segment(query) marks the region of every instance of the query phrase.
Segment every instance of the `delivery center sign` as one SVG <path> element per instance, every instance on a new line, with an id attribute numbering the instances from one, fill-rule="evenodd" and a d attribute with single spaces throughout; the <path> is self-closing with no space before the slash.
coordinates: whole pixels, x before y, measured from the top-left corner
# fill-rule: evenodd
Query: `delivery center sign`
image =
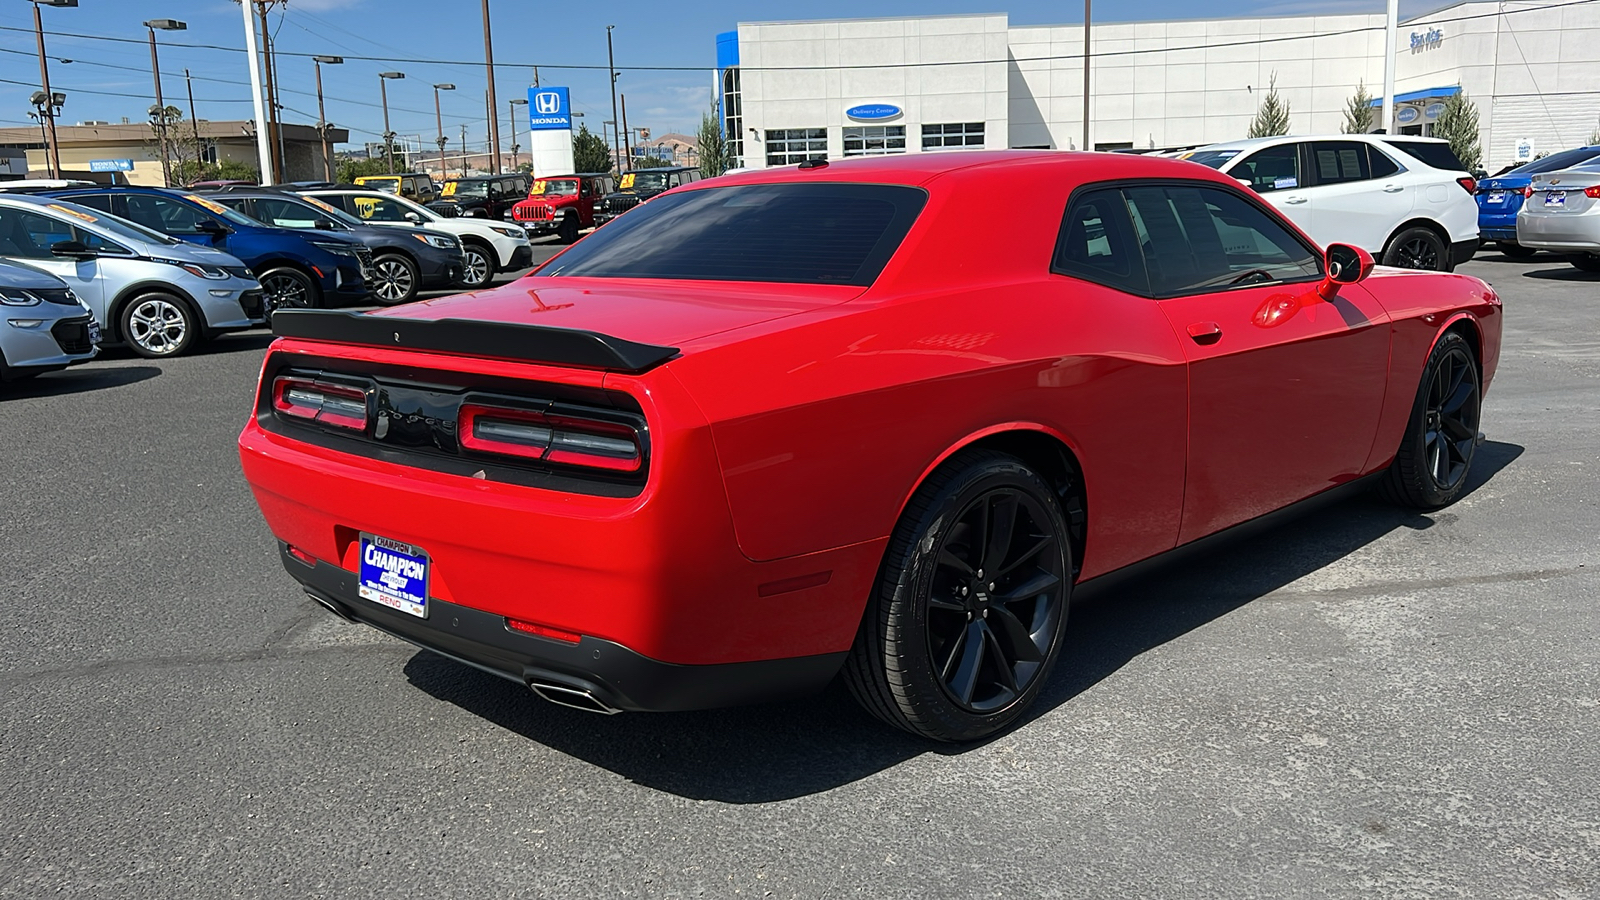
<path id="1" fill-rule="evenodd" d="M 533 131 L 550 130 L 571 130 L 572 122 L 569 92 L 568 87 L 529 87 L 528 92 L 529 130 Z"/>

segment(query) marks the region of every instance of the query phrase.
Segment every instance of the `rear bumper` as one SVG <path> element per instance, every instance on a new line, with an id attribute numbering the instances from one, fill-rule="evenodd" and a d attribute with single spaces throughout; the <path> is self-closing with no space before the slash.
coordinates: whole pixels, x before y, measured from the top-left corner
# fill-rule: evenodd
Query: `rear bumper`
<path id="1" fill-rule="evenodd" d="M 1554 250 L 1600 252 L 1600 206 L 1587 212 L 1564 215 L 1520 215 L 1517 222 L 1517 242 L 1523 246 Z"/>
<path id="2" fill-rule="evenodd" d="M 1452 243 L 1450 249 L 1450 257 L 1452 267 L 1460 265 L 1472 259 L 1480 245 L 1480 240 L 1477 236 L 1467 240 Z"/>
<path id="3" fill-rule="evenodd" d="M 529 267 L 533 264 L 533 256 L 532 247 L 527 244 L 521 244 L 514 250 L 505 266 L 506 269 L 517 270 Z"/>
<path id="4" fill-rule="evenodd" d="M 1485 241 L 1508 241 L 1515 242 L 1517 238 L 1517 233 L 1514 225 L 1508 227 L 1502 226 L 1487 227 L 1489 226 L 1480 227 L 1480 237 Z"/>
<path id="5" fill-rule="evenodd" d="M 430 597 L 430 617 L 420 619 L 359 598 L 354 573 L 324 562 L 311 567 L 292 557 L 280 540 L 280 556 L 287 571 L 319 602 L 343 617 L 366 624 L 414 644 L 523 685 L 540 685 L 545 696 L 566 691 L 595 698 L 601 711 L 681 711 L 721 707 L 804 696 L 824 688 L 843 663 L 845 652 L 779 659 L 707 665 L 679 665 L 652 659 L 612 641 L 586 636 L 576 643 L 511 631 L 502 616 Z"/>

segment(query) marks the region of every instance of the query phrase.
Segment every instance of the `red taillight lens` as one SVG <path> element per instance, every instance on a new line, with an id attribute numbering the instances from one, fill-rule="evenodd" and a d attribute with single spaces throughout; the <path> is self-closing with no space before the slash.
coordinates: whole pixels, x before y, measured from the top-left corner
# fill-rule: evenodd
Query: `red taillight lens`
<path id="1" fill-rule="evenodd" d="M 1584 192 L 1585 196 L 1591 198 L 1600 198 L 1600 185 L 1594 185 L 1596 186 L 1585 187 Z"/>
<path id="2" fill-rule="evenodd" d="M 1534 188 L 1530 185 L 1525 187 L 1522 192 L 1525 199 L 1531 197 L 1534 192 Z"/>
<path id="3" fill-rule="evenodd" d="M 368 421 L 368 405 L 365 391 L 356 387 L 304 378 L 281 376 L 275 379 L 273 387 L 273 408 L 284 416 L 355 431 L 365 431 Z"/>
<path id="4" fill-rule="evenodd" d="M 458 419 L 458 437 L 463 449 L 625 473 L 638 471 L 643 459 L 637 430 L 624 424 L 494 406 L 466 403 L 461 406 Z"/>
<path id="5" fill-rule="evenodd" d="M 1469 195 L 1475 193 L 1476 189 L 1476 181 L 1471 176 L 1459 178 L 1455 181 L 1466 190 Z"/>

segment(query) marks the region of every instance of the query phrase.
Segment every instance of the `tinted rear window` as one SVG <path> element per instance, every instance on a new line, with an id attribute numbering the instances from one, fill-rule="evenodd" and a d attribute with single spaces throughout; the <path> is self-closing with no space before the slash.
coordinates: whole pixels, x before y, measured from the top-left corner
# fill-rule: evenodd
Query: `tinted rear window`
<path id="1" fill-rule="evenodd" d="M 808 183 L 733 186 L 666 194 L 649 201 L 605 226 L 567 251 L 537 275 L 553 275 L 857 285 L 870 285 L 899 245 L 926 202 L 926 192 L 914 187 L 873 184 Z"/>
<path id="2" fill-rule="evenodd" d="M 1399 150 L 1433 168 L 1448 171 L 1466 171 L 1465 167 L 1445 142 L 1408 141 L 1391 139 L 1387 143 Z"/>
<path id="3" fill-rule="evenodd" d="M 1600 148 L 1587 147 L 1566 150 L 1538 159 L 1515 170 L 1518 174 L 1534 174 L 1559 171 L 1563 169 L 1585 164 L 1600 156 Z"/>

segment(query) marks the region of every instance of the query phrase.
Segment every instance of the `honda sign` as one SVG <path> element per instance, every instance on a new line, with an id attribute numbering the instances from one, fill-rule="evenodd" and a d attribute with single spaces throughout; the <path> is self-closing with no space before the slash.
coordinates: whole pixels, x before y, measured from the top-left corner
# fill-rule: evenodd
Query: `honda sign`
<path id="1" fill-rule="evenodd" d="M 529 126 L 530 131 L 553 130 L 570 130 L 572 125 L 569 97 L 569 89 L 565 87 L 530 87 L 528 92 Z"/>

